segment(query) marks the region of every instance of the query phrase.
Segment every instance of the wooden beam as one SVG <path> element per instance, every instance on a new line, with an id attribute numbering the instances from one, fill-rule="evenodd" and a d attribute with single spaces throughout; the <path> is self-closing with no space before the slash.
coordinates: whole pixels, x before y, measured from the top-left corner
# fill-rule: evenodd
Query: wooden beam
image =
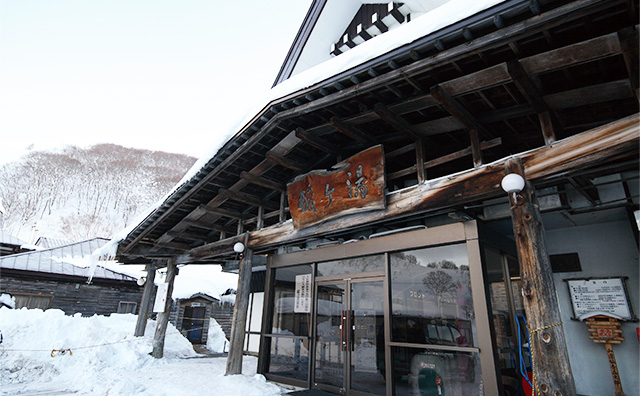
<path id="1" fill-rule="evenodd" d="M 356 228 L 360 226 L 403 217 L 423 212 L 428 212 L 450 207 L 453 202 L 460 204 L 494 197 L 503 193 L 500 187 L 500 183 L 503 176 L 505 159 L 482 167 L 459 173 L 387 194 L 387 210 L 352 215 L 304 229 L 294 229 L 292 222 L 281 223 L 250 234 L 249 247 L 262 248 L 297 242 L 308 238 Z M 638 133 L 638 114 L 626 118 L 556 142 L 552 145 L 543 147 L 517 155 L 522 161 L 529 181 L 540 180 L 561 172 L 566 173 L 578 170 L 590 165 L 624 157 L 637 158 L 639 138 Z"/>
<path id="2" fill-rule="evenodd" d="M 160 243 L 155 244 L 153 249 L 164 249 L 162 248 L 181 251 L 186 251 L 190 249 L 190 246 L 189 246 L 185 244 L 173 242 L 164 242 Z"/>
<path id="3" fill-rule="evenodd" d="M 507 67 L 509 73 L 513 79 L 514 83 L 539 115 L 542 133 L 546 144 L 552 144 L 556 139 L 556 131 L 560 132 L 559 122 L 548 106 L 545 102 L 542 93 L 531 79 L 520 63 L 517 60 L 508 62 Z"/>
<path id="4" fill-rule="evenodd" d="M 420 135 L 415 132 L 410 124 L 405 120 L 399 116 L 394 113 L 382 103 L 377 103 L 374 107 L 375 113 L 384 121 L 395 129 L 403 133 L 411 139 L 416 140 L 420 139 Z"/>
<path id="5" fill-rule="evenodd" d="M 165 336 L 171 310 L 173 286 L 176 272 L 176 263 L 175 258 L 169 258 L 167 264 L 167 273 L 165 281 L 167 285 L 167 295 L 166 295 L 164 311 L 159 313 L 157 319 L 157 323 L 153 341 L 152 342 L 153 349 L 150 355 L 156 358 L 163 358 Z"/>
<path id="6" fill-rule="evenodd" d="M 431 94 L 445 110 L 461 122 L 466 128 L 470 130 L 479 128 L 479 123 L 474 116 L 455 99 L 440 85 L 436 85 L 431 88 Z"/>
<path id="7" fill-rule="evenodd" d="M 574 188 L 591 203 L 592 207 L 598 205 L 601 201 L 597 187 L 587 178 L 583 176 L 575 176 L 573 177 L 568 177 L 567 179 Z"/>
<path id="8" fill-rule="evenodd" d="M 425 163 L 424 152 L 424 144 L 422 140 L 418 139 L 415 144 L 416 150 L 415 149 L 416 159 L 417 180 L 419 184 L 426 180 L 426 173 L 424 163 Z"/>
<path id="9" fill-rule="evenodd" d="M 473 164 L 475 168 L 481 167 L 483 163 L 483 159 L 478 133 L 478 129 L 474 128 L 469 131 L 470 138 L 472 158 L 473 160 Z"/>
<path id="10" fill-rule="evenodd" d="M 181 232 L 169 230 L 165 234 L 173 238 L 185 239 L 189 241 L 201 242 L 203 243 L 207 242 L 207 238 L 204 236 L 197 235 L 192 233 L 185 232 Z"/>
<path id="11" fill-rule="evenodd" d="M 274 204 L 247 193 L 237 191 L 233 191 L 225 189 L 218 190 L 218 194 L 228 199 L 243 203 L 257 207 L 261 206 L 265 206 L 271 210 L 277 210 L 278 206 Z"/>
<path id="12" fill-rule="evenodd" d="M 570 365 L 559 307 L 551 265 L 545 242 L 544 228 L 539 210 L 539 204 L 534 191 L 533 184 L 529 181 L 523 191 L 515 199 L 511 195 L 511 215 L 520 266 L 520 273 L 523 280 L 523 303 L 527 317 L 527 325 L 530 329 L 531 349 L 533 359 L 534 385 L 536 394 L 575 396 L 576 392 L 574 380 Z M 505 165 L 505 174 L 514 173 L 520 174 L 526 180 L 527 175 L 521 162 L 517 159 L 510 159 Z"/>
<path id="13" fill-rule="evenodd" d="M 636 99 L 640 99 L 639 88 L 639 56 L 638 41 L 639 43 L 638 31 L 636 27 L 630 27 L 619 32 L 618 31 L 618 36 L 623 53 L 628 74 L 633 88 L 636 95 Z"/>
<path id="14" fill-rule="evenodd" d="M 219 216 L 231 218 L 239 220 L 245 220 L 252 216 L 248 214 L 242 213 L 228 210 L 216 207 L 212 207 L 209 205 L 202 204 L 197 207 L 204 212 Z"/>
<path id="15" fill-rule="evenodd" d="M 295 131 L 296 136 L 301 140 L 306 143 L 318 149 L 336 157 L 339 157 L 343 155 L 342 151 L 336 147 L 331 143 L 302 128 L 297 128 Z"/>
<path id="16" fill-rule="evenodd" d="M 202 259 L 216 256 L 233 254 L 233 245 L 237 242 L 242 242 L 246 235 L 237 235 L 226 239 L 209 243 L 192 249 L 185 254 L 182 263 L 186 263 L 192 260 Z"/>
<path id="17" fill-rule="evenodd" d="M 154 291 L 155 286 L 154 282 L 155 278 L 156 270 L 154 262 L 145 265 L 146 277 L 142 297 L 134 334 L 137 337 L 144 336 L 147 322 L 152 306 L 152 301 L 155 294 Z"/>
<path id="18" fill-rule="evenodd" d="M 265 177 L 252 174 L 248 172 L 242 171 L 240 176 L 244 179 L 253 184 L 255 184 L 263 187 L 281 192 L 286 190 L 285 186 L 282 184 L 274 181 Z"/>
<path id="19" fill-rule="evenodd" d="M 231 228 L 205 221 L 201 220 L 194 220 L 187 218 L 181 221 L 189 226 L 190 226 L 218 232 L 233 233 L 233 231 Z"/>
<path id="20" fill-rule="evenodd" d="M 290 159 L 285 157 L 284 156 L 270 151 L 266 153 L 266 158 L 270 161 L 277 164 L 300 173 L 306 172 L 307 166 L 295 160 Z"/>
<path id="21" fill-rule="evenodd" d="M 247 239 L 245 235 L 244 243 L 245 247 L 244 258 L 242 259 L 239 271 L 238 283 L 234 308 L 230 342 L 230 350 L 228 355 L 225 375 L 242 374 L 242 361 L 244 349 L 244 343 L 246 327 L 246 323 L 250 293 L 250 285 L 252 270 L 253 251 L 247 248 Z"/>
<path id="22" fill-rule="evenodd" d="M 352 125 L 348 124 L 339 118 L 334 116 L 330 118 L 329 122 L 336 130 L 352 139 L 356 141 L 364 144 L 371 145 L 375 143 L 375 141 L 373 138 Z"/>

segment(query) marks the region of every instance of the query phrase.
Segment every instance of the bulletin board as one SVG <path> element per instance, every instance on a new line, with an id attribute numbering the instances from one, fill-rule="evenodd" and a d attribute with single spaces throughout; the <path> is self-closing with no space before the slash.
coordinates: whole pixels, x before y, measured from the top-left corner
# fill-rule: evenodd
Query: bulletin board
<path id="1" fill-rule="evenodd" d="M 628 277 L 612 277 L 608 278 L 566 279 L 571 299 L 574 316 L 574 320 L 584 314 L 595 312 L 610 313 L 631 321 L 637 320 L 631 306 L 625 282 Z"/>

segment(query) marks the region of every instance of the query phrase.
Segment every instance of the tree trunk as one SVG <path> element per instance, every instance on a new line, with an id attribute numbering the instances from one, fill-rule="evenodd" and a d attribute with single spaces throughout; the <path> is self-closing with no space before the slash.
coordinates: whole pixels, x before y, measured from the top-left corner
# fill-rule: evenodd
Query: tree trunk
<path id="1" fill-rule="evenodd" d="M 153 349 L 151 355 L 156 358 L 163 358 L 163 353 L 166 330 L 168 324 L 172 300 L 172 292 L 176 269 L 175 258 L 169 258 L 167 265 L 167 274 L 165 283 L 168 283 L 167 295 L 166 299 L 164 312 L 158 314 L 156 329 L 154 336 L 153 343 L 152 341 Z"/>
<path id="2" fill-rule="evenodd" d="M 244 257 L 239 270 L 238 288 L 237 288 L 230 342 L 230 351 L 228 357 L 226 371 L 226 375 L 239 374 L 242 372 L 242 362 L 246 324 L 250 291 L 250 284 L 252 268 L 252 260 L 253 254 L 251 249 L 245 249 Z"/>
<path id="3" fill-rule="evenodd" d="M 151 303 L 154 293 L 155 268 L 155 264 L 151 263 L 146 265 L 146 270 L 147 274 L 141 303 L 134 335 L 137 336 L 144 336 L 147 321 L 151 307 Z"/>

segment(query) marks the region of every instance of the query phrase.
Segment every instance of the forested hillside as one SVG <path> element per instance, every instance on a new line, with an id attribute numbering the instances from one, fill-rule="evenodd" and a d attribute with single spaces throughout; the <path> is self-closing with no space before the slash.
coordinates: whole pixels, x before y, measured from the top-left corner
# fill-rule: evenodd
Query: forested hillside
<path id="1" fill-rule="evenodd" d="M 195 161 L 195 158 L 184 155 L 128 148 L 111 144 L 99 144 L 89 148 L 67 147 L 54 152 L 44 151 L 33 151 L 22 157 L 19 161 L 8 163 L 0 167 L 0 201 L 5 210 L 4 217 L 4 230 L 26 241 L 34 234 L 34 226 L 39 230 L 33 236 L 43 236 L 74 241 L 95 237 L 108 237 L 134 220 L 139 214 L 171 190 Z"/>

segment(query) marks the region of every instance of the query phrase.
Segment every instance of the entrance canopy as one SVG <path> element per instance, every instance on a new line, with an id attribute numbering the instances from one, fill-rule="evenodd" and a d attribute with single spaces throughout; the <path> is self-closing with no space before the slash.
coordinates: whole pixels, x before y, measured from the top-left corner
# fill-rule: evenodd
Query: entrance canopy
<path id="1" fill-rule="evenodd" d="M 249 234 L 248 244 L 258 256 L 314 237 L 339 238 L 341 233 L 385 222 L 385 228 L 406 227 L 414 217 L 443 210 L 458 210 L 470 218 L 482 216 L 482 202 L 505 195 L 498 185 L 504 173 L 504 159 L 514 155 L 521 157 L 528 178 L 539 188 L 555 188 L 561 195 L 568 187 L 583 195 L 592 211 L 615 205 L 623 209 L 637 204 L 637 196 L 612 204 L 602 197 L 594 180 L 600 175 L 638 171 L 638 16 L 633 1 L 540 1 L 507 1 L 324 79 L 320 82 L 275 99 L 239 130 L 196 174 L 179 188 L 117 244 L 120 261 L 134 263 L 177 256 L 178 263 L 222 263 L 239 259 L 232 246 Z M 386 171 L 386 210 L 357 214 L 297 230 L 290 220 L 286 184 L 312 170 L 328 169 L 342 160 L 376 145 L 383 145 Z"/>

